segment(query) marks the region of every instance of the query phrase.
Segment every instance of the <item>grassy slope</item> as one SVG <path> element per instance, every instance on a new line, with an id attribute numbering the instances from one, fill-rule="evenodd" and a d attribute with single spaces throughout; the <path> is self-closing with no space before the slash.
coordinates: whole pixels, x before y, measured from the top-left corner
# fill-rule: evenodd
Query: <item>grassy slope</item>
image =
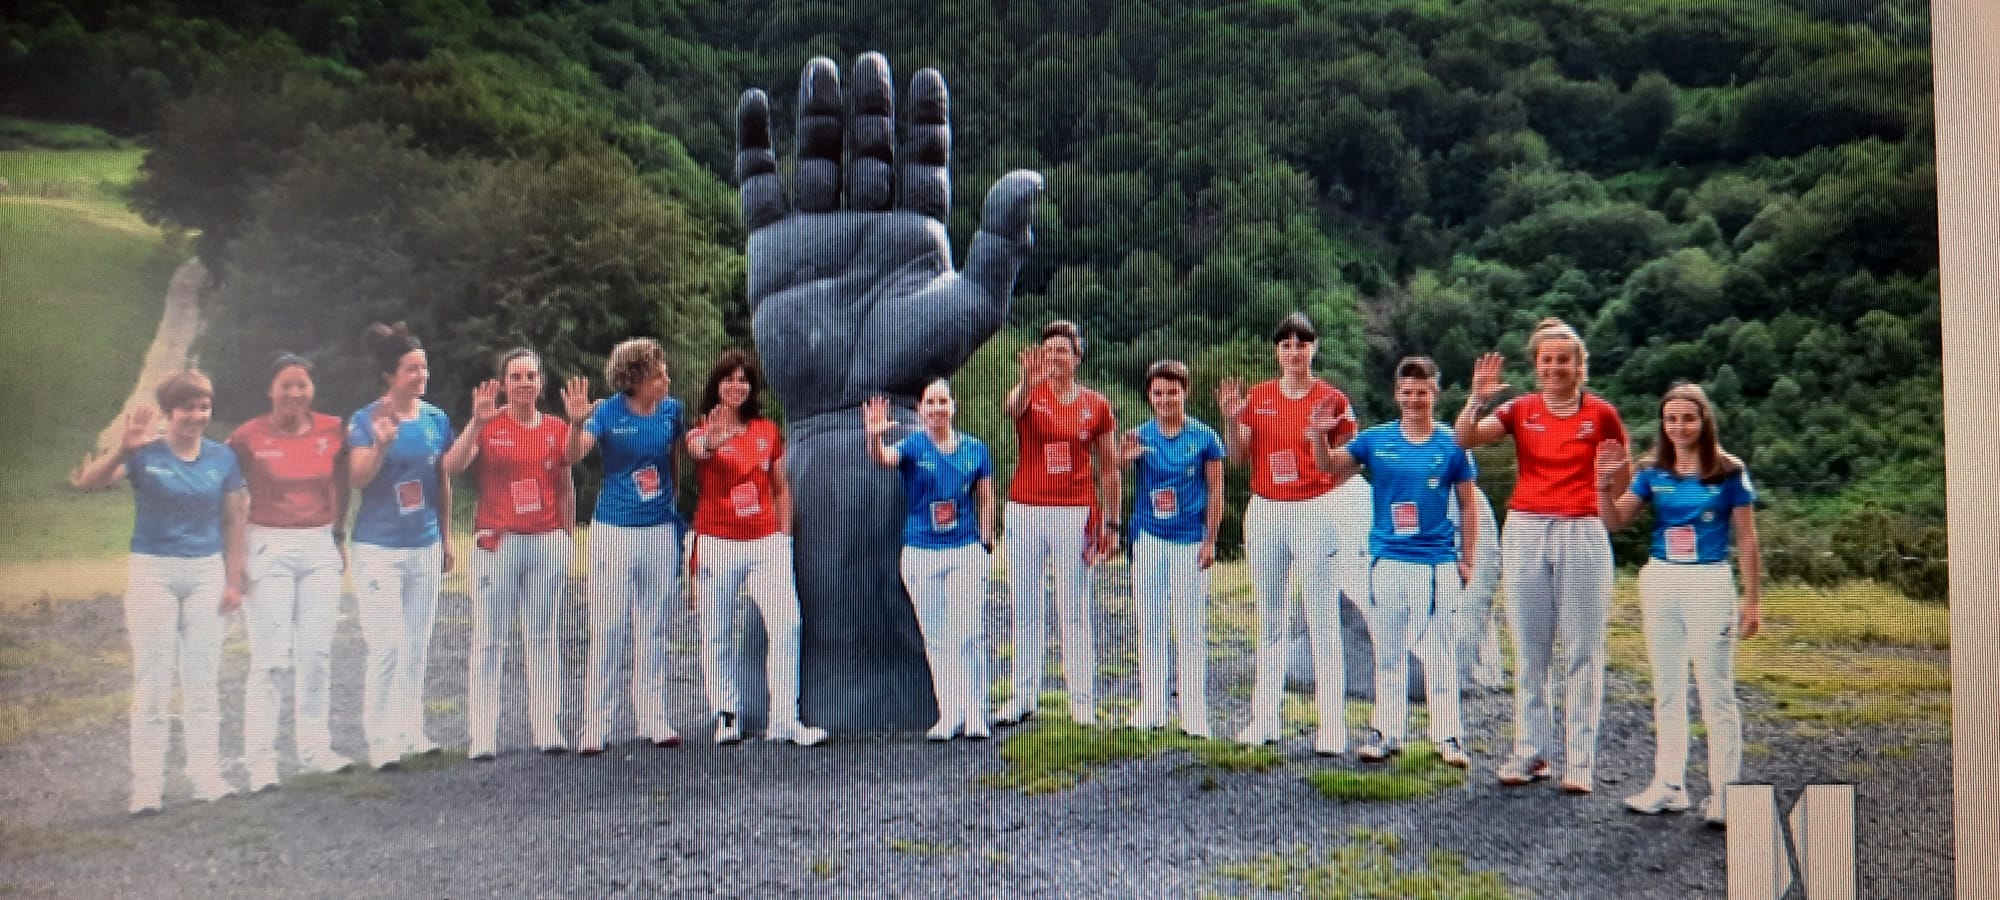
<path id="1" fill-rule="evenodd" d="M 82 497 L 69 490 L 64 477 L 129 394 L 158 321 L 167 284 L 180 256 L 161 232 L 124 208 L 122 193 L 135 177 L 142 150 L 17 150 L 0 152 L 0 173 L 11 185 L 0 202 L 0 311 L 0 387 L 9 398 L 14 425 L 0 432 L 0 563 L 102 556 L 120 553 L 130 532 L 131 500 L 122 491 Z"/>

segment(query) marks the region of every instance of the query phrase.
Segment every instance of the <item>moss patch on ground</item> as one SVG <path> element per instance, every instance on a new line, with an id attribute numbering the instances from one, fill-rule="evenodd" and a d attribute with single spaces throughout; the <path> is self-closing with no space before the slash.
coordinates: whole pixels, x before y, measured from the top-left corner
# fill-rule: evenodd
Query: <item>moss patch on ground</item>
<path id="1" fill-rule="evenodd" d="M 1403 859 L 1401 840 L 1395 833 L 1356 827 L 1347 832 L 1342 841 L 1316 853 L 1302 844 L 1288 852 L 1265 854 L 1248 861 L 1223 865 L 1214 872 L 1220 887 L 1242 886 L 1268 892 L 1330 900 L 1354 898 L 1464 898 L 1468 900 L 1501 900 L 1517 894 L 1497 873 L 1471 871 L 1461 856 L 1445 851 L 1431 851 L 1420 861 Z"/>

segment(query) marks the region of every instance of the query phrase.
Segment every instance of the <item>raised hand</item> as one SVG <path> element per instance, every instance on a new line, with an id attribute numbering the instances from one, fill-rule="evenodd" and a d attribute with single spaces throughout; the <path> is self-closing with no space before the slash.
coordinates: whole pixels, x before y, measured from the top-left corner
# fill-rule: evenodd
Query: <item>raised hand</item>
<path id="1" fill-rule="evenodd" d="M 1151 449 L 1142 444 L 1136 430 L 1126 430 L 1122 435 L 1119 450 L 1119 456 L 1122 463 L 1128 464 L 1134 463 Z"/>
<path id="2" fill-rule="evenodd" d="M 589 396 L 589 382 L 587 377 L 579 375 L 571 377 L 560 391 L 561 398 L 564 404 L 565 416 L 573 424 L 579 424 L 589 416 L 595 407 Z"/>
<path id="3" fill-rule="evenodd" d="M 879 396 L 870 399 L 864 403 L 862 408 L 865 432 L 870 439 L 881 439 L 896 426 L 889 415 L 889 399 Z"/>
<path id="4" fill-rule="evenodd" d="M 371 417 L 370 424 L 375 448 L 385 448 L 394 441 L 399 432 L 400 420 L 391 412 L 386 404 L 378 404 Z"/>
<path id="5" fill-rule="evenodd" d="M 1601 487 L 1608 488 L 1616 487 L 1622 473 L 1629 468 L 1630 460 L 1623 443 L 1615 440 L 1600 441 L 1597 447 L 1595 462 L 1598 483 Z"/>
<path id="6" fill-rule="evenodd" d="M 1339 427 L 1344 417 L 1335 411 L 1331 400 L 1325 400 L 1315 405 L 1308 415 L 1308 430 L 1315 436 L 1324 436 Z"/>
<path id="7" fill-rule="evenodd" d="M 706 451 L 712 452 L 746 430 L 744 426 L 729 419 L 722 406 L 716 406 L 702 420 L 701 430 L 702 434 L 701 441 Z"/>
<path id="8" fill-rule="evenodd" d="M 473 402 L 472 417 L 475 424 L 483 425 L 500 415 L 501 409 L 497 401 L 501 387 L 497 380 L 489 379 L 476 386 L 472 393 Z"/>
<path id="9" fill-rule="evenodd" d="M 1025 392 L 1048 380 L 1050 372 L 1045 349 L 1038 343 L 1023 348 L 1017 355 L 1017 360 L 1020 370 L 1020 382 Z"/>
<path id="10" fill-rule="evenodd" d="M 872 51 L 857 58 L 846 96 L 835 63 L 821 56 L 808 61 L 800 76 L 796 125 L 796 166 L 788 193 L 772 146 L 769 98 L 759 89 L 746 90 L 739 101 L 737 174 L 748 241 L 748 289 L 755 339 L 771 385 L 793 421 L 855 405 L 877 393 L 915 397 L 930 379 L 952 374 L 1003 323 L 1017 273 L 1029 250 L 1042 176 L 1030 171 L 1011 171 L 992 186 L 962 272 L 956 270 L 945 224 L 951 200 L 949 97 L 943 77 L 933 69 L 920 70 L 909 82 L 898 147 L 895 99 L 888 60 Z"/>
<path id="11" fill-rule="evenodd" d="M 1503 357 L 1498 352 L 1490 352 L 1483 355 L 1476 361 L 1470 389 L 1473 396 L 1482 404 L 1489 402 L 1492 398 L 1510 386 L 1502 380 Z"/>
<path id="12" fill-rule="evenodd" d="M 143 406 L 136 409 L 126 417 L 125 426 L 120 436 L 119 450 L 128 457 L 154 440 L 156 412 L 151 406 Z"/>
<path id="13" fill-rule="evenodd" d="M 1219 382 L 1217 390 L 1217 402 L 1225 420 L 1233 423 L 1239 419 L 1248 405 L 1243 386 L 1243 380 L 1238 377 L 1226 377 Z"/>

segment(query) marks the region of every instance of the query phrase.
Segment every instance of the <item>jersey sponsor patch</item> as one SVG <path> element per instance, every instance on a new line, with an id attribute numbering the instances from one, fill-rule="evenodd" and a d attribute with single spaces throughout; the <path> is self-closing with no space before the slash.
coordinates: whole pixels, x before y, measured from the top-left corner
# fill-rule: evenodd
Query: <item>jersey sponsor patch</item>
<path id="1" fill-rule="evenodd" d="M 933 501 L 930 505 L 930 515 L 932 531 L 941 533 L 952 531 L 958 524 L 958 508 L 954 499 Z"/>
<path id="2" fill-rule="evenodd" d="M 1394 534 L 1398 536 L 1412 536 L 1417 534 L 1419 529 L 1419 512 L 1416 502 L 1397 502 L 1391 504 L 1391 511 Z"/>
<path id="3" fill-rule="evenodd" d="M 1272 483 L 1277 484 L 1284 484 L 1297 481 L 1299 477 L 1299 471 L 1296 456 L 1292 450 L 1286 449 L 1271 453 L 1268 458 Z"/>
<path id="4" fill-rule="evenodd" d="M 532 479 L 522 479 L 512 482 L 509 486 L 514 512 L 518 515 L 540 512 L 542 508 L 541 496 L 538 483 Z"/>
<path id="5" fill-rule="evenodd" d="M 754 517 L 762 512 L 760 497 L 755 484 L 743 481 L 730 490 L 729 499 L 738 517 Z"/>
<path id="6" fill-rule="evenodd" d="M 1064 442 L 1043 444 L 1043 452 L 1046 472 L 1052 475 L 1067 474 L 1072 471 L 1072 461 L 1069 443 Z"/>
<path id="7" fill-rule="evenodd" d="M 630 476 L 636 492 L 641 501 L 651 501 L 662 495 L 662 482 L 656 467 L 652 465 L 647 465 L 632 472 Z"/>
<path id="8" fill-rule="evenodd" d="M 408 480 L 396 484 L 394 488 L 399 511 L 403 514 L 410 514 L 420 512 L 424 509 L 424 495 L 422 482 L 417 480 Z"/>
<path id="9" fill-rule="evenodd" d="M 1691 524 L 1666 528 L 1664 534 L 1667 560 L 1671 562 L 1698 562 L 1697 542 L 1695 529 Z"/>
<path id="10" fill-rule="evenodd" d="M 1162 519 L 1168 519 L 1174 517 L 1178 511 L 1177 494 L 1171 487 L 1156 488 L 1150 492 L 1152 511 L 1155 518 Z"/>

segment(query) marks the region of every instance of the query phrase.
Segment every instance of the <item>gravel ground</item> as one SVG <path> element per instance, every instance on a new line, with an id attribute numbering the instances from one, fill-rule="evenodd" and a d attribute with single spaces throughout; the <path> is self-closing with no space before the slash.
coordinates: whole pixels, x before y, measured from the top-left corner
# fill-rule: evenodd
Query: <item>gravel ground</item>
<path id="1" fill-rule="evenodd" d="M 407 897 L 804 894 L 866 897 L 920 895 L 1145 896 L 1255 895 L 1248 885 L 1218 877 L 1218 867 L 1295 847 L 1332 848 L 1357 824 L 1398 834 L 1400 865 L 1420 865 L 1431 849 L 1457 852 L 1473 870 L 1496 870 L 1525 897 L 1724 897 L 1725 838 L 1692 815 L 1649 818 L 1626 814 L 1618 798 L 1644 786 L 1652 758 L 1649 693 L 1625 675 L 1611 675 L 1595 796 L 1567 798 L 1548 785 L 1504 790 L 1492 780 L 1512 712 L 1507 694 L 1468 695 L 1465 715 L 1475 763 L 1468 786 L 1415 802 L 1362 804 L 1323 800 L 1301 777 L 1319 768 L 1360 764 L 1314 758 L 1310 735 L 1290 734 L 1281 748 L 1289 762 L 1265 773 L 1215 771 L 1181 752 L 1110 765 L 1071 790 L 1031 797 L 979 781 L 1005 769 L 1000 740 L 930 745 L 918 734 L 844 735 L 816 750 L 754 742 L 724 749 L 707 741 L 691 612 L 674 619 L 669 712 L 689 743 L 671 751 L 631 742 L 593 759 L 530 752 L 518 644 L 509 653 L 499 761 L 472 764 L 450 750 L 394 773 L 298 777 L 276 792 L 197 805 L 178 775 L 170 775 L 165 814 L 136 821 L 126 815 L 126 729 L 123 711 L 0 746 L 0 897 Z M 1810 736 L 1756 713 L 1769 705 L 1750 696 L 1746 740 L 1770 748 L 1745 760 L 1748 777 L 1776 784 L 1783 810 L 1807 783 L 1856 782 L 1860 897 L 1951 897 L 1951 763 L 1947 731 L 1914 741 L 1908 726 Z M 0 717 L 54 697 L 102 695 L 130 688 L 119 600 L 105 595 L 0 615 Z M 449 593 L 441 600 L 428 687 L 431 737 L 462 749 L 469 600 Z M 333 739 L 337 750 L 359 757 L 362 647 L 349 598 L 335 644 Z M 1130 662 L 1137 633 L 1125 595 L 1122 570 L 1100 574 L 1098 627 L 1101 663 Z M 1247 717 L 1248 652 L 1212 662 L 1210 695 L 1219 735 L 1232 735 Z M 224 754 L 238 752 L 246 652 L 236 627 L 223 665 Z M 566 729 L 573 741 L 587 635 L 581 606 L 565 609 Z M 1006 603 L 997 582 L 987 608 L 994 680 L 1005 678 Z M 1137 694 L 1136 673 L 1099 681 L 1104 711 Z M 1705 784 L 1700 744 L 1691 754 L 1690 784 Z"/>

